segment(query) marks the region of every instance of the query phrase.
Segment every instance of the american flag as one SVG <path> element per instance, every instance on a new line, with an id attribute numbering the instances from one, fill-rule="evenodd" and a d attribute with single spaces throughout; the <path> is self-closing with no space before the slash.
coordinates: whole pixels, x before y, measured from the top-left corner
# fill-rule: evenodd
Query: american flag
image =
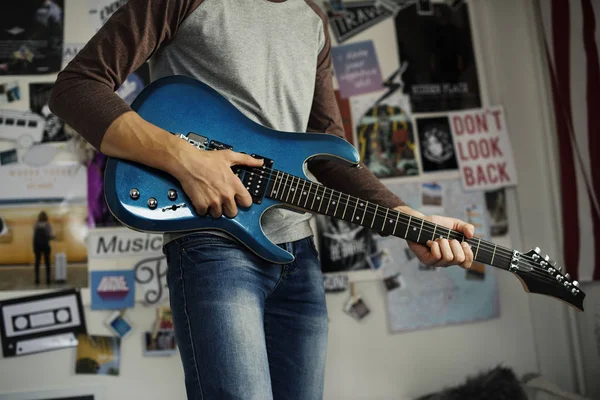
<path id="1" fill-rule="evenodd" d="M 539 0 L 538 4 L 542 22 L 552 90 L 560 164 L 563 245 L 566 269 L 573 278 L 581 282 L 600 280 L 600 79 L 599 57 L 600 37 L 600 0 Z"/>

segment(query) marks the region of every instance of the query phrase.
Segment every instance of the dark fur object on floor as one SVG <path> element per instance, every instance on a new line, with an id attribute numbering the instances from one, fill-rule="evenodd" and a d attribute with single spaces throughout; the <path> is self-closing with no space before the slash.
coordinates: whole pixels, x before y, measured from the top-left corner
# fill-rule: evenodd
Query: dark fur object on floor
<path id="1" fill-rule="evenodd" d="M 473 377 L 468 377 L 466 382 L 462 385 L 446 389 L 440 392 L 420 397 L 414 400 L 526 400 L 529 398 L 511 368 L 499 366 Z"/>

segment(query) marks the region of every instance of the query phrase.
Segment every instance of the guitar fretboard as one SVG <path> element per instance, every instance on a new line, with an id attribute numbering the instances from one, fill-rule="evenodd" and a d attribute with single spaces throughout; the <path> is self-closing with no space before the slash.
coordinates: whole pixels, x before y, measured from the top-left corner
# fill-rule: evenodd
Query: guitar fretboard
<path id="1" fill-rule="evenodd" d="M 267 187 L 266 196 L 291 206 L 356 224 L 385 235 L 391 235 L 422 244 L 439 237 L 461 241 L 466 239 L 462 233 L 398 211 L 334 190 L 324 186 L 274 169 Z M 509 271 L 512 250 L 497 245 L 479 238 L 475 237 L 465 240 L 470 244 L 476 261 Z"/>

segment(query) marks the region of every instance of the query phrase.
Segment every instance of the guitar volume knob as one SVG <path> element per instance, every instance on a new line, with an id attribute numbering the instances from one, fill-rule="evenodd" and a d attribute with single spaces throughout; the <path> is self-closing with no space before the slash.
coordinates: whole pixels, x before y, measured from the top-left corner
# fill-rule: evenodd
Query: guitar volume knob
<path id="1" fill-rule="evenodd" d="M 140 197 L 140 193 L 138 189 L 136 188 L 132 188 L 130 191 L 130 195 L 131 199 L 136 200 Z"/>
<path id="2" fill-rule="evenodd" d="M 148 199 L 147 204 L 150 209 L 154 209 L 156 208 L 158 203 L 156 199 L 152 197 Z"/>
<path id="3" fill-rule="evenodd" d="M 177 198 L 177 191 L 173 189 L 170 189 L 168 192 L 168 198 L 171 200 L 176 200 Z"/>

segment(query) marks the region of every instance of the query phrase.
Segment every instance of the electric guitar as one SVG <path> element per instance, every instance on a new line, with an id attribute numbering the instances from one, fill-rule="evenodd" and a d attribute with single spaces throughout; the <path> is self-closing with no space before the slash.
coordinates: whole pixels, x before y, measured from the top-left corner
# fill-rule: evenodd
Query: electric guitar
<path id="1" fill-rule="evenodd" d="M 294 260 L 293 255 L 271 242 L 264 234 L 260 221 L 262 214 L 271 207 L 282 206 L 301 211 L 318 213 L 366 227 L 373 231 L 424 244 L 429 240 L 439 237 L 464 241 L 464 234 L 329 188 L 312 181 L 306 176 L 304 167 L 307 160 L 313 158 L 337 159 L 354 166 L 359 165 L 359 155 L 355 148 L 343 139 L 330 134 L 284 132 L 273 130 L 256 123 L 245 116 L 230 102 L 209 86 L 192 78 L 181 76 L 169 76 L 155 81 L 146 87 L 131 105 L 144 119 L 176 135 L 201 151 L 226 149 L 249 154 L 265 161 L 261 168 L 240 166 L 232 168 L 252 196 L 253 204 L 247 208 L 238 207 L 238 214 L 235 218 L 199 216 L 177 180 L 164 172 L 130 161 L 109 157 L 106 168 L 104 188 L 106 201 L 112 214 L 124 225 L 138 231 L 155 233 L 215 229 L 228 232 L 260 257 L 274 263 L 288 263 Z M 585 292 L 547 256 L 542 256 L 538 247 L 525 253 L 509 249 L 475 237 L 467 240 L 473 250 L 475 261 L 513 273 L 519 278 L 526 292 L 542 294 L 557 298 L 582 311 Z"/>

